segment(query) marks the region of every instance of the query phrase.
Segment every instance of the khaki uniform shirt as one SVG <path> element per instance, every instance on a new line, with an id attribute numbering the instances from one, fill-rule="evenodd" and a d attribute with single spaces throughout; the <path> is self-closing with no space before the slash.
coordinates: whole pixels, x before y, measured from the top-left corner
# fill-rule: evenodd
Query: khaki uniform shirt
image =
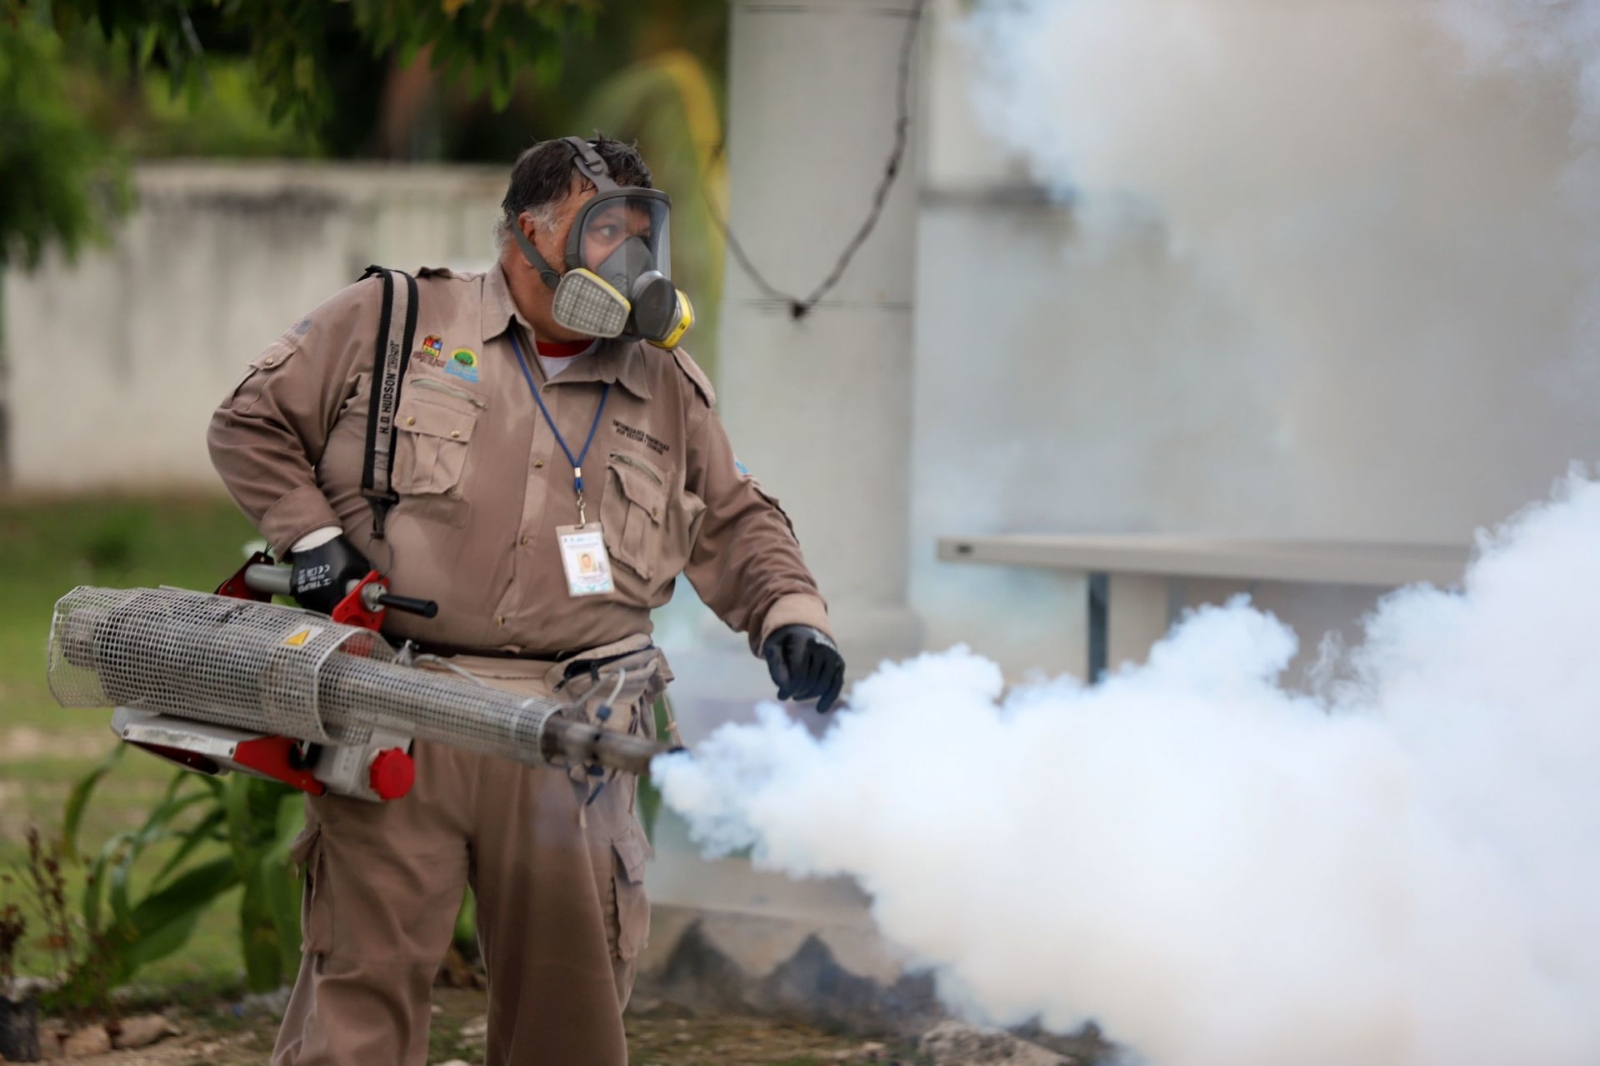
<path id="1" fill-rule="evenodd" d="M 280 557 L 304 534 L 335 524 L 390 578 L 396 593 L 438 601 L 437 619 L 390 612 L 385 632 L 431 644 L 547 657 L 599 646 L 651 629 L 649 611 L 667 602 L 680 571 L 727 625 L 750 634 L 753 651 L 781 624 L 804 623 L 828 632 L 825 609 L 785 514 L 738 465 L 717 412 L 711 384 L 687 354 L 633 342 L 605 341 L 550 382 L 533 356 L 531 328 L 517 311 L 499 264 L 483 274 L 419 271 L 419 315 L 397 415 L 392 484 L 401 500 L 388 514 L 385 542 L 373 540 L 371 507 L 360 492 L 382 279 L 370 277 L 340 292 L 267 348 L 213 418 L 208 437 L 212 460 L 231 494 Z M 574 455 L 581 451 L 607 383 L 611 386 L 583 471 L 586 518 L 601 521 L 616 586 L 611 594 L 574 598 L 568 592 L 555 529 L 578 522 L 572 467 L 531 394 L 510 339 L 515 330 L 545 405 Z"/>

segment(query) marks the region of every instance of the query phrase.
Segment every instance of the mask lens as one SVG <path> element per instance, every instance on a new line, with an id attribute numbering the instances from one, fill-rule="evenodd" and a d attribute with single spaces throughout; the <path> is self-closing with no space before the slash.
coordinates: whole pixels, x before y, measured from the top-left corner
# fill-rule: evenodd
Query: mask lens
<path id="1" fill-rule="evenodd" d="M 628 300 L 590 271 L 577 268 L 564 274 L 553 296 L 552 315 L 558 324 L 575 332 L 598 337 L 615 337 L 625 328 L 630 309 Z"/>
<path id="2" fill-rule="evenodd" d="M 668 207 L 664 200 L 624 195 L 597 198 L 580 217 L 581 235 L 578 246 L 578 266 L 594 271 L 611 282 L 613 273 L 625 273 L 631 278 L 654 268 L 670 278 L 669 251 L 667 243 Z M 617 287 L 625 291 L 632 286 L 625 284 Z"/>

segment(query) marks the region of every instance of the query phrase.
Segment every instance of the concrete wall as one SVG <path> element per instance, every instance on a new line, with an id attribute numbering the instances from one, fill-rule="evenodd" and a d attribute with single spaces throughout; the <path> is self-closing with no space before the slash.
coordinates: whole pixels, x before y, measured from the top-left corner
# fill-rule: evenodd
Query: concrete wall
<path id="1" fill-rule="evenodd" d="M 1073 576 L 938 564 L 933 539 L 948 533 L 1151 531 L 1467 543 L 1475 530 L 1544 495 L 1569 462 L 1600 452 L 1600 405 L 1590 347 L 1580 333 L 1586 296 L 1582 218 L 1561 229 L 1558 192 L 1571 177 L 1570 105 L 1539 79 L 1470 79 L 1437 69 L 1443 50 L 1416 54 L 1415 96 L 1427 101 L 1436 83 L 1448 82 L 1436 137 L 1386 161 L 1402 179 L 1445 176 L 1385 262 L 1345 249 L 1342 262 L 1374 272 L 1328 290 L 1326 272 L 1287 270 L 1267 288 L 1271 302 L 1244 301 L 1194 248 L 1176 247 L 1159 203 L 1137 220 L 1089 221 L 1072 203 L 1053 202 L 1030 180 L 1021 161 L 988 136 L 972 101 L 973 74 L 957 26 L 967 4 L 935 2 L 924 109 L 924 188 L 918 251 L 911 596 L 932 647 L 965 640 L 1017 673 L 1031 667 L 1082 672 L 1085 586 Z M 1290 611 L 1295 597 L 1278 592 L 1275 605 Z M 1375 9 L 1370 33 L 1388 32 Z"/>
<path id="2" fill-rule="evenodd" d="M 746 272 L 731 251 L 725 277 L 718 386 L 724 420 L 745 464 L 784 502 L 830 606 L 837 636 L 853 666 L 869 667 L 884 657 L 902 657 L 918 647 L 917 625 L 906 608 L 907 570 L 902 553 L 908 502 L 915 235 L 917 229 L 916 138 L 911 138 L 900 179 L 888 193 L 871 235 L 830 290 L 801 320 Z M 911 0 L 738 0 L 732 8 L 729 81 L 730 227 L 770 286 L 804 299 L 828 276 L 869 213 L 895 131 L 901 50 L 911 24 Z"/>
<path id="3" fill-rule="evenodd" d="M 292 165 L 209 165 L 189 163 L 141 167 L 136 175 L 140 207 L 119 229 L 111 250 L 86 253 L 75 267 L 54 260 L 33 277 L 13 271 L 6 276 L 5 348 L 9 363 L 11 483 L 21 490 L 138 489 L 162 486 L 217 486 L 202 442 L 209 413 L 241 377 L 245 363 L 304 314 L 376 262 L 413 269 L 423 265 L 482 266 L 494 260 L 493 228 L 505 181 L 503 169 Z"/>

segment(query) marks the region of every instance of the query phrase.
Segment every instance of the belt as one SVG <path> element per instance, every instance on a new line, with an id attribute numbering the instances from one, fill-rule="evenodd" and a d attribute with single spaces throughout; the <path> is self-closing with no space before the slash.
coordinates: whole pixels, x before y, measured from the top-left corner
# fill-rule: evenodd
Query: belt
<path id="1" fill-rule="evenodd" d="M 583 651 L 571 651 L 556 653 L 530 653 L 503 648 L 478 648 L 441 644 L 412 642 L 418 652 L 445 657 L 460 655 L 494 658 L 516 659 L 560 663 L 581 655 Z M 612 663 L 650 649 L 653 643 L 642 648 L 613 655 L 570 663 L 564 673 L 564 677 L 569 679 L 585 672 L 596 675 L 600 669 Z"/>
<path id="2" fill-rule="evenodd" d="M 599 671 L 604 667 L 618 661 L 632 657 L 653 649 L 653 644 L 647 644 L 645 647 L 613 655 L 590 659 L 582 659 L 568 664 L 563 673 L 563 683 L 586 672 L 594 679 L 598 679 Z"/>
<path id="3" fill-rule="evenodd" d="M 496 658 L 558 662 L 568 659 L 581 653 L 576 651 L 560 652 L 530 652 L 523 650 L 513 650 L 502 647 L 476 647 L 412 641 L 413 647 L 420 653 L 449 657 L 460 655 L 490 658 Z"/>

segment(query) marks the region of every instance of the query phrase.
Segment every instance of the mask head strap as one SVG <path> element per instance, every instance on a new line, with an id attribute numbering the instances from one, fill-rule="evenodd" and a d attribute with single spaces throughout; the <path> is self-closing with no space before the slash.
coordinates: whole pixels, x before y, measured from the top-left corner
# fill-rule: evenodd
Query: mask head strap
<path id="1" fill-rule="evenodd" d="M 574 168 L 595 186 L 597 192 L 607 192 L 619 188 L 610 176 L 608 167 L 591 142 L 576 136 L 562 138 L 575 149 L 573 163 Z"/>
<path id="2" fill-rule="evenodd" d="M 537 271 L 547 287 L 554 290 L 560 282 L 560 274 L 552 268 L 524 233 L 519 221 L 511 227 L 513 235 L 528 263 Z"/>

